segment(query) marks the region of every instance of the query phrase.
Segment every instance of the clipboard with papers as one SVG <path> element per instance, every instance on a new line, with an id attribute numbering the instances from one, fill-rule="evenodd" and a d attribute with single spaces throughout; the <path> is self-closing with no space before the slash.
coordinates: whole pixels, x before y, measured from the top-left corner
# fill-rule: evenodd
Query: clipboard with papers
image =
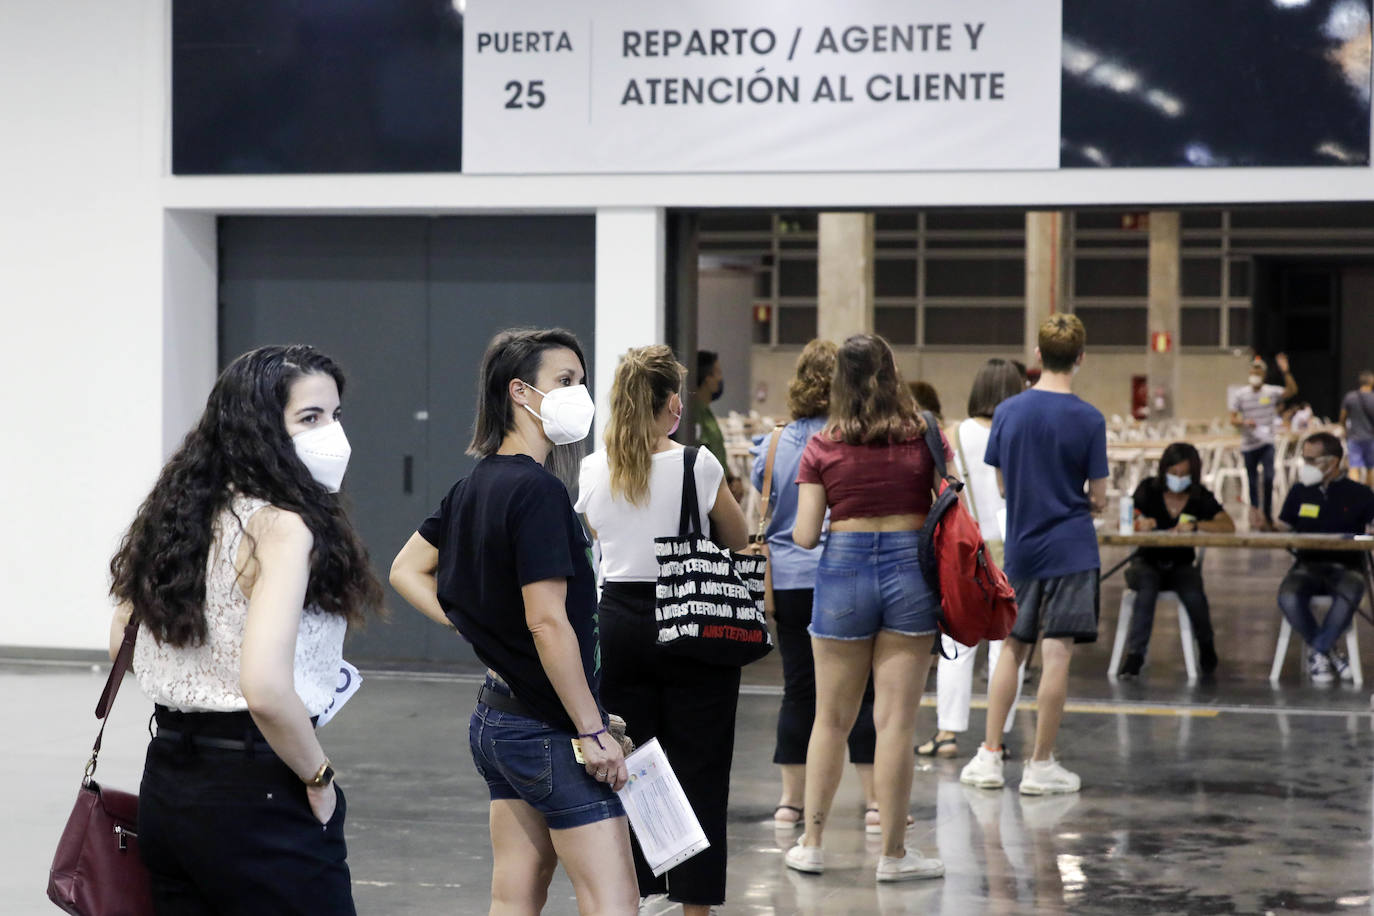
<path id="1" fill-rule="evenodd" d="M 657 739 L 651 739 L 625 758 L 630 779 L 617 793 L 627 813 L 630 823 L 646 862 L 656 877 L 710 846 L 690 803 Z"/>

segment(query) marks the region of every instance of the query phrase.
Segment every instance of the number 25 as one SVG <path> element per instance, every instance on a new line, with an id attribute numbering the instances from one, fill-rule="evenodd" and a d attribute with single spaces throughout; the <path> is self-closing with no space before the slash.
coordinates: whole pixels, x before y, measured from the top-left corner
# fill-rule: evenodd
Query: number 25
<path id="1" fill-rule="evenodd" d="M 511 81 L 505 84 L 504 89 L 512 94 L 503 107 L 509 109 L 519 109 L 524 108 L 537 109 L 542 107 L 545 102 L 545 95 L 542 89 L 543 80 L 531 80 L 526 87 L 518 81 Z M 522 91 L 525 97 L 525 101 L 521 101 Z"/>

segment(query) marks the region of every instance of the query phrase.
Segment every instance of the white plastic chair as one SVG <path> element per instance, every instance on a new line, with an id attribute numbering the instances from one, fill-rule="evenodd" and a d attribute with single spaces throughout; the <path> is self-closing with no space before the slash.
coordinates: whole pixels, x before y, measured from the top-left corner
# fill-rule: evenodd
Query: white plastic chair
<path id="1" fill-rule="evenodd" d="M 1228 448 L 1223 455 L 1219 456 L 1211 473 L 1211 481 L 1207 484 L 1220 502 L 1225 500 L 1224 490 L 1227 483 L 1233 480 L 1237 482 L 1239 490 L 1239 501 L 1246 506 L 1250 504 L 1248 475 L 1238 451 Z"/>
<path id="2" fill-rule="evenodd" d="M 1161 591 L 1158 596 L 1156 606 L 1157 613 L 1160 601 L 1172 601 L 1178 614 L 1180 635 L 1188 683 L 1193 685 L 1198 679 L 1197 655 L 1194 635 L 1186 610 L 1175 591 Z M 1118 679 L 1119 666 L 1122 659 L 1132 617 L 1136 591 L 1127 588 L 1123 590 L 1112 654 L 1108 668 L 1108 679 L 1114 681 Z M 1195 565 L 1201 569 L 1206 552 L 1206 547 L 1196 550 Z"/>
<path id="3" fill-rule="evenodd" d="M 1169 600 L 1174 602 L 1179 617 L 1179 628 L 1188 683 L 1193 685 L 1198 679 L 1196 647 L 1191 624 L 1183 604 L 1176 593 L 1172 591 L 1163 591 L 1158 594 L 1158 602 Z M 1112 654 L 1109 662 L 1108 673 L 1109 680 L 1117 681 L 1119 666 L 1122 659 L 1132 616 L 1135 591 L 1130 589 L 1124 589 L 1122 596 Z"/>
<path id="4" fill-rule="evenodd" d="M 1272 686 L 1278 685 L 1287 654 L 1292 634 L 1292 627 L 1287 618 L 1283 617 L 1269 677 Z M 1362 664 L 1360 658 L 1358 635 L 1358 613 L 1351 623 L 1345 637 L 1348 659 L 1355 687 L 1363 686 Z M 1332 600 L 1330 596 L 1320 595 L 1312 597 L 1310 606 L 1314 612 L 1318 610 L 1329 610 Z"/>

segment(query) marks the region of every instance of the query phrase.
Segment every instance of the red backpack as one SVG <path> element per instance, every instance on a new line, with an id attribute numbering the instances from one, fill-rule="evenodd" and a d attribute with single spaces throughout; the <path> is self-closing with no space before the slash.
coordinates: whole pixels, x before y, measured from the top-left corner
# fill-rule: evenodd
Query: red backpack
<path id="1" fill-rule="evenodd" d="M 936 488 L 937 496 L 921 531 L 920 564 L 927 583 L 940 602 L 939 625 L 942 631 L 964 646 L 976 646 L 980 640 L 1003 640 L 1010 634 L 1017 615 L 1015 594 L 1006 576 L 989 555 L 978 524 L 962 505 L 959 495 L 965 484 L 947 475 L 944 446 L 935 418 L 930 412 L 923 412 L 926 428 L 925 441 L 933 458 L 938 481 Z"/>

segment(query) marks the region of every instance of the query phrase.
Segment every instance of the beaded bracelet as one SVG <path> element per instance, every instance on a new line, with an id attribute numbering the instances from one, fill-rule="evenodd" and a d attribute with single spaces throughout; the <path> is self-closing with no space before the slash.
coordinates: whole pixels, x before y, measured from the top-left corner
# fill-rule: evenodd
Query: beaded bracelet
<path id="1" fill-rule="evenodd" d="M 599 739 L 600 735 L 608 733 L 608 728 L 604 726 L 597 731 L 590 733 L 576 735 L 580 739 L 589 738 L 595 741 L 599 749 L 604 749 L 604 746 Z"/>

